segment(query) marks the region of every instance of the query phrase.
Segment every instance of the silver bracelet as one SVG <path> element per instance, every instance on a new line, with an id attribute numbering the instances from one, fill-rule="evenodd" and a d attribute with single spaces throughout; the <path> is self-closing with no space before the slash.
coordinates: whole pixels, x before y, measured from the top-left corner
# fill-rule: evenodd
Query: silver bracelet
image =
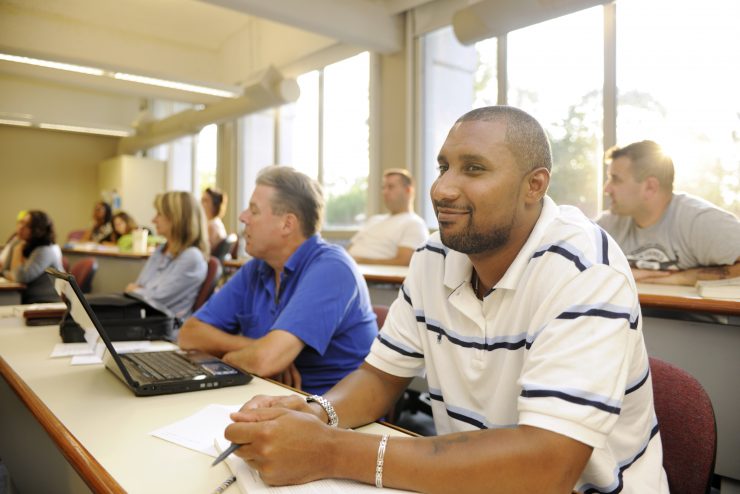
<path id="1" fill-rule="evenodd" d="M 339 422 L 338 416 L 332 404 L 328 400 L 321 396 L 315 395 L 310 395 L 305 398 L 306 403 L 310 403 L 314 402 L 319 404 L 323 408 L 326 413 L 328 417 L 328 425 L 332 427 L 337 427 Z"/>
<path id="2" fill-rule="evenodd" d="M 379 444 L 377 455 L 375 474 L 375 486 L 378 488 L 383 488 L 383 472 L 384 458 L 386 447 L 388 441 L 389 435 L 384 433 Z"/>

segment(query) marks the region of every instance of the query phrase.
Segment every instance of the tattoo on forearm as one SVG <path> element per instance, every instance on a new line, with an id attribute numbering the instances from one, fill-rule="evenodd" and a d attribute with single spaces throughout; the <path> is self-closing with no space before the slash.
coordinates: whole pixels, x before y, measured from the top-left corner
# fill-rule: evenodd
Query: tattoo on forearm
<path id="1" fill-rule="evenodd" d="M 703 268 L 699 271 L 700 275 L 711 276 L 717 277 L 717 279 L 725 279 L 731 277 L 732 275 L 730 268 L 730 266 L 718 266 L 716 267 L 711 267 Z"/>
<path id="2" fill-rule="evenodd" d="M 467 443 L 469 440 L 469 433 L 459 433 L 457 434 L 445 435 L 437 437 L 432 440 L 433 452 L 435 455 L 444 453 L 452 445 Z"/>

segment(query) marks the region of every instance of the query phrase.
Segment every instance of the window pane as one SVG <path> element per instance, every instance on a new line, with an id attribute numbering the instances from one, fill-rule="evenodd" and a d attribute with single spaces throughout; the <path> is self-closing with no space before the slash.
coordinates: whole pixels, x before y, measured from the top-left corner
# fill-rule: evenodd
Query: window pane
<path id="1" fill-rule="evenodd" d="M 554 160 L 549 194 L 558 204 L 571 204 L 580 207 L 587 216 L 594 217 L 598 213 L 601 194 L 602 130 L 603 44 L 603 8 L 599 6 L 512 32 L 508 36 L 508 72 L 509 78 L 508 101 L 510 105 L 518 107 L 533 115 L 543 125 L 551 140 Z"/>
<path id="2" fill-rule="evenodd" d="M 740 15 L 740 3 L 736 0 L 708 0 L 702 4 L 661 0 L 650 1 L 624 0 L 617 5 L 617 71 L 619 94 L 618 99 L 617 136 L 620 146 L 646 139 L 657 141 L 672 156 L 676 169 L 674 189 L 698 195 L 736 214 L 740 214 L 740 90 L 740 30 L 736 27 Z"/>
<path id="3" fill-rule="evenodd" d="M 324 91 L 323 182 L 325 195 L 327 200 L 326 225 L 332 227 L 355 226 L 365 213 L 369 170 L 369 54 L 366 52 L 349 59 L 327 66 L 324 70 Z"/>
<path id="4" fill-rule="evenodd" d="M 291 166 L 312 177 L 318 178 L 319 152 L 318 148 L 319 134 L 319 71 L 313 71 L 296 78 L 300 88 L 300 98 L 294 103 L 280 107 L 280 149 L 279 164 Z"/>
<path id="5" fill-rule="evenodd" d="M 417 193 L 422 195 L 422 215 L 430 226 L 436 229 L 437 223 L 429 197 L 429 190 L 437 175 L 437 156 L 450 128 L 457 118 L 471 110 L 476 99 L 476 73 L 479 69 L 479 62 L 475 47 L 462 45 L 457 40 L 451 27 L 447 27 L 427 34 L 422 39 L 422 49 L 423 55 L 421 79 L 423 83 L 422 162 L 423 177 L 418 180 L 419 186 Z M 495 78 L 488 81 L 496 86 Z M 493 62 L 487 61 L 495 67 L 495 56 Z"/>
<path id="6" fill-rule="evenodd" d="M 217 157 L 217 124 L 211 124 L 202 128 L 197 136 L 196 145 L 196 157 L 197 182 L 194 188 L 197 188 L 197 195 L 199 196 L 205 188 L 215 185 L 216 179 Z"/>

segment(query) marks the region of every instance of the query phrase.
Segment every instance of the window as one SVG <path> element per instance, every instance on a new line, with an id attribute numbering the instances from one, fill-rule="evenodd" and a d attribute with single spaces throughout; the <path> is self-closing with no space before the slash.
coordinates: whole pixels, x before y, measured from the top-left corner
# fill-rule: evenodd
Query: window
<path id="1" fill-rule="evenodd" d="M 558 204 L 571 204 L 580 207 L 588 217 L 595 217 L 599 210 L 602 152 L 603 20 L 602 7 L 595 7 L 512 32 L 508 36 L 508 103 L 529 112 L 543 125 L 551 141 L 553 156 L 552 177 L 548 193 Z"/>
<path id="2" fill-rule="evenodd" d="M 421 52 L 423 73 L 421 79 L 423 83 L 422 177 L 418 179 L 417 193 L 423 198 L 421 213 L 428 225 L 436 228 L 437 224 L 428 192 L 437 176 L 437 156 L 451 126 L 459 116 L 471 109 L 476 101 L 475 80 L 477 73 L 488 73 L 484 78 L 486 87 L 495 86 L 495 57 L 479 70 L 479 62 L 475 47 L 462 46 L 455 37 L 451 26 L 428 34 L 422 39 Z M 490 88 L 480 93 L 490 97 Z"/>
<path id="3" fill-rule="evenodd" d="M 676 163 L 676 189 L 695 194 L 740 215 L 740 91 L 740 63 L 740 32 L 735 25 L 740 15 L 740 3 L 735 0 L 712 0 L 700 6 L 666 0 L 619 0 L 616 4 L 616 34 L 604 32 L 604 9 L 614 7 L 595 7 L 508 33 L 504 57 L 508 76 L 506 102 L 531 113 L 543 124 L 552 142 L 554 163 L 549 193 L 558 203 L 578 205 L 589 217 L 596 217 L 602 204 L 604 128 L 616 128 L 616 139 L 620 145 L 651 138 L 665 147 Z M 459 70 L 453 78 L 448 68 L 458 64 L 461 57 L 441 57 L 437 54 L 465 50 L 455 39 L 450 27 L 421 36 L 423 94 L 421 140 L 425 193 L 436 175 L 435 156 L 453 119 L 473 108 L 494 103 L 496 50 L 491 39 L 477 43 L 478 68 L 466 76 Z M 617 93 L 617 121 L 604 121 L 603 95 L 605 66 L 616 67 L 617 85 L 604 88 L 611 94 Z M 616 42 L 617 60 L 603 58 L 605 42 Z M 443 100 L 442 94 L 450 94 L 452 102 Z M 468 97 L 467 88 L 474 88 L 474 96 Z M 433 224 L 429 209 L 425 217 Z"/>
<path id="4" fill-rule="evenodd" d="M 279 112 L 279 163 L 292 166 L 319 180 L 323 184 L 326 203 L 326 215 L 324 227 L 331 229 L 353 227 L 363 220 L 366 208 L 369 167 L 369 54 L 365 52 L 356 56 L 303 75 L 297 79 L 302 93 L 297 103 L 283 106 Z"/>
<path id="5" fill-rule="evenodd" d="M 737 21 L 740 17 L 740 3 L 735 0 L 713 0 L 700 6 L 663 0 L 643 1 L 625 0 L 619 2 L 617 8 L 617 84 L 619 88 L 617 114 L 617 142 L 622 145 L 646 139 L 654 140 L 662 146 L 673 159 L 676 168 L 674 189 L 698 195 L 740 216 L 740 78 L 740 32 L 737 28 Z"/>
<path id="6" fill-rule="evenodd" d="M 208 187 L 214 186 L 216 182 L 217 155 L 217 124 L 211 124 L 204 127 L 198 134 L 195 143 L 196 148 L 195 157 L 196 181 L 193 185 L 192 189 L 196 196 L 200 198 L 201 193 Z"/>

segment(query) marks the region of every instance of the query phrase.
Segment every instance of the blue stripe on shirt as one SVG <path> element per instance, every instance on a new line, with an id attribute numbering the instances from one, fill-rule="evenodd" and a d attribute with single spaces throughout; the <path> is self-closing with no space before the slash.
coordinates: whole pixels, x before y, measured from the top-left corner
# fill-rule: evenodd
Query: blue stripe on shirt
<path id="1" fill-rule="evenodd" d="M 615 479 L 609 486 L 597 486 L 589 484 L 578 486 L 578 491 L 587 494 L 617 494 L 622 491 L 624 486 L 623 479 L 624 472 L 641 457 L 643 456 L 649 446 L 650 441 L 658 434 L 659 428 L 656 420 L 654 418 L 654 424 L 647 439 L 643 444 L 639 452 L 631 458 L 618 462 L 618 466 L 614 473 Z"/>
<path id="2" fill-rule="evenodd" d="M 430 398 L 443 404 L 446 412 L 449 417 L 481 429 L 509 428 L 517 425 L 515 424 L 506 424 L 502 425 L 489 422 L 486 417 L 482 415 L 467 409 L 446 404 L 440 390 L 432 388 L 429 389 Z"/>
<path id="3" fill-rule="evenodd" d="M 443 336 L 451 343 L 466 348 L 472 348 L 481 350 L 492 351 L 498 349 L 504 349 L 515 350 L 526 346 L 528 349 L 532 342 L 528 340 L 528 334 L 525 332 L 513 335 L 503 335 L 492 338 L 472 337 L 464 336 L 444 328 L 436 321 L 427 319 L 422 311 L 417 311 L 416 318 L 417 322 L 423 323 L 429 332 L 436 333 L 438 342 L 440 342 Z"/>
<path id="4" fill-rule="evenodd" d="M 584 271 L 593 265 L 580 250 L 566 242 L 558 242 L 551 244 L 540 247 L 533 255 L 532 259 L 538 258 L 549 252 L 560 255 L 572 262 L 580 271 Z"/>
<path id="5" fill-rule="evenodd" d="M 604 411 L 618 415 L 621 410 L 621 402 L 602 396 L 574 389 L 535 389 L 524 386 L 521 392 L 521 396 L 525 398 L 557 398 L 572 403 L 586 406 L 590 406 Z"/>
<path id="6" fill-rule="evenodd" d="M 627 320 L 631 329 L 637 329 L 639 317 L 636 310 L 630 312 L 627 308 L 608 304 L 603 304 L 582 305 L 572 306 L 556 317 L 559 319 L 574 319 L 585 316 L 602 317 L 612 319 L 623 319 Z"/>
<path id="7" fill-rule="evenodd" d="M 382 333 L 379 333 L 377 338 L 382 344 L 395 351 L 403 355 L 416 358 L 422 358 L 425 356 L 423 354 L 418 352 L 402 343 L 389 337 Z"/>

